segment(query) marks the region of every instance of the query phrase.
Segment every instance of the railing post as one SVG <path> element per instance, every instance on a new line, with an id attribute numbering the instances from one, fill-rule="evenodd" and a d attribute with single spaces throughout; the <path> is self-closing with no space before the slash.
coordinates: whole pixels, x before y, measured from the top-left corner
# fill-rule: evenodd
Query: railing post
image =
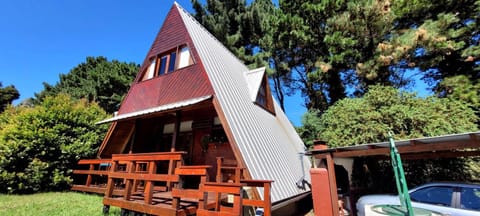
<path id="1" fill-rule="evenodd" d="M 271 187 L 271 182 L 265 182 L 264 185 L 264 216 L 271 216 L 271 199 L 270 195 Z"/>
<path id="2" fill-rule="evenodd" d="M 126 179 L 126 183 L 125 187 L 124 198 L 125 200 L 129 200 L 131 196 L 131 192 L 133 181 L 133 179 Z M 135 167 L 135 161 L 129 161 L 127 164 L 127 173 L 129 174 L 134 173 Z"/>
<path id="3" fill-rule="evenodd" d="M 224 158 L 222 157 L 217 157 L 217 167 L 216 171 L 217 169 L 216 178 L 216 182 L 222 182 L 223 180 L 223 176 L 221 168 L 222 168 Z"/>
<path id="4" fill-rule="evenodd" d="M 114 185 L 113 178 L 109 175 L 107 183 L 107 185 L 105 193 L 105 197 L 109 198 L 112 197 L 113 192 L 114 188 Z M 110 173 L 112 173 L 116 171 L 117 167 L 117 161 L 112 160 L 112 164 L 110 169 Z"/>
<path id="5" fill-rule="evenodd" d="M 92 179 L 92 174 L 88 174 L 87 177 L 85 186 L 86 185 L 87 187 L 90 186 Z M 94 164 L 90 164 L 89 167 L 89 171 L 93 171 L 94 169 Z"/>
<path id="6" fill-rule="evenodd" d="M 154 185 L 151 180 L 147 180 L 145 186 L 145 191 L 144 200 L 145 204 L 151 204 L 153 195 L 153 189 Z M 155 174 L 156 172 L 156 165 L 155 161 L 150 161 L 148 165 L 148 173 L 151 174 Z"/>

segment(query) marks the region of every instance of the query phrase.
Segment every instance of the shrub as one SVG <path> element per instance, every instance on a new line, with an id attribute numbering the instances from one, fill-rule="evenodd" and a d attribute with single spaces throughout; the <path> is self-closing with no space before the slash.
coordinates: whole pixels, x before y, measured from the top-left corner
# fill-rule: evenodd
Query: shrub
<path id="1" fill-rule="evenodd" d="M 73 100 L 67 95 L 61 94 L 56 96 L 48 97 L 38 105 L 32 108 L 20 107 L 9 107 L 4 113 L 0 114 L 0 186 L 0 193 L 30 193 L 40 191 L 59 190 L 67 188 L 72 180 L 70 176 L 72 168 L 80 158 L 91 157 L 95 154 L 106 130 L 106 125 L 99 126 L 94 123 L 108 116 L 97 104 L 89 103 L 84 100 Z"/>

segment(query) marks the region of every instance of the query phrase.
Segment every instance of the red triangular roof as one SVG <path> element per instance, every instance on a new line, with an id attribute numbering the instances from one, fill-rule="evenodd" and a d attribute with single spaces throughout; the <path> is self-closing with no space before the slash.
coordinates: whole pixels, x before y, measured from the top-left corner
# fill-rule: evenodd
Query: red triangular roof
<path id="1" fill-rule="evenodd" d="M 163 25 L 151 47 L 138 74 L 129 91 L 122 103 L 118 113 L 121 114 L 129 113 L 143 110 L 163 105 L 214 94 L 214 93 L 198 54 L 183 22 L 177 7 L 173 5 L 166 18 Z M 151 59 L 160 54 L 182 45 L 186 45 L 190 48 L 190 52 L 194 62 L 194 64 L 170 73 L 147 80 L 141 81 L 144 72 L 148 67 Z M 188 72 L 188 76 L 184 75 Z"/>

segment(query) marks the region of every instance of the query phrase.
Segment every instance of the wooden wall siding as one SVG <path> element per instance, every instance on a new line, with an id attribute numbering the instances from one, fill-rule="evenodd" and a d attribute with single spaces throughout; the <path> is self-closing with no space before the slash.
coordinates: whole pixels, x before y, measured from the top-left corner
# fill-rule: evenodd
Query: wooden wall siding
<path id="1" fill-rule="evenodd" d="M 119 110 L 119 114 L 127 113 L 141 110 L 165 104 L 172 103 L 192 98 L 214 94 L 212 88 L 202 64 L 201 63 L 195 48 L 177 9 L 175 6 L 169 13 L 149 52 L 148 53 L 135 81 L 130 89 Z M 187 44 L 190 49 L 191 55 L 194 61 L 194 64 L 168 74 L 144 81 L 138 82 L 141 78 L 144 71 L 149 65 L 149 59 L 183 44 Z"/>
<path id="2" fill-rule="evenodd" d="M 130 113 L 166 104 L 173 103 L 189 99 L 213 94 L 213 90 L 203 75 L 201 69 L 196 65 L 192 65 L 168 74 L 134 84 L 129 91 L 129 93 L 124 100 L 118 114 Z"/>
<path id="3" fill-rule="evenodd" d="M 128 145 L 128 142 L 135 128 L 135 121 L 127 121 L 125 122 L 117 122 L 116 126 L 107 140 L 103 142 L 99 152 L 100 153 L 96 154 L 102 158 L 110 158 L 112 154 L 122 153 Z M 111 127 L 114 125 L 112 123 Z"/>

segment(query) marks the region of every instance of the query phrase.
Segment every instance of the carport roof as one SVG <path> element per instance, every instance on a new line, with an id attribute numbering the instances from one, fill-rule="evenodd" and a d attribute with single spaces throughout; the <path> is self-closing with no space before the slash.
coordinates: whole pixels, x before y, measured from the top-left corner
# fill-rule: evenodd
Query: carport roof
<path id="1" fill-rule="evenodd" d="M 480 131 L 470 132 L 457 134 L 453 134 L 433 137 L 417 138 L 406 140 L 395 141 L 396 146 L 403 159 L 416 159 L 439 158 L 445 158 L 471 156 L 480 156 Z M 319 150 L 312 150 L 307 153 L 309 155 L 315 155 L 331 153 L 333 158 L 345 158 L 371 156 L 388 156 L 390 153 L 389 142 L 380 142 L 346 147 L 342 147 Z"/>

